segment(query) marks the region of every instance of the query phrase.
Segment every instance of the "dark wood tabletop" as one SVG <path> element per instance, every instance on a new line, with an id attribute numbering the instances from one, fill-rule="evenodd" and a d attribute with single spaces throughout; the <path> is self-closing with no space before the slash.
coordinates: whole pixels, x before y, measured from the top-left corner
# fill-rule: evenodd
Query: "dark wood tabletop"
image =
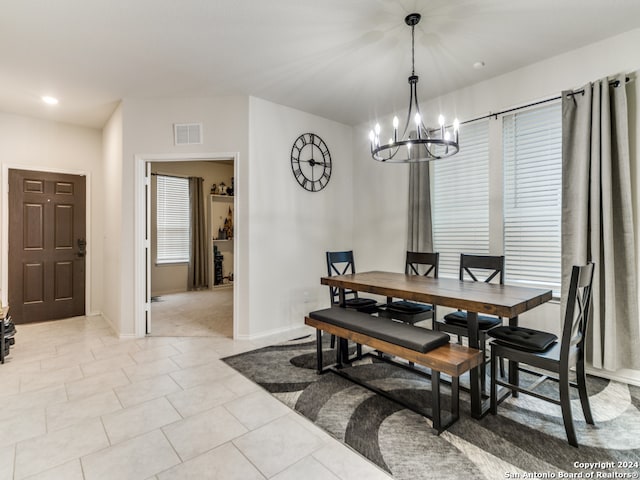
<path id="1" fill-rule="evenodd" d="M 468 311 L 469 347 L 479 348 L 478 327 L 477 314 L 490 314 L 509 319 L 509 325 L 517 325 L 519 315 L 550 300 L 552 296 L 551 290 L 508 285 L 492 284 L 445 278 L 435 278 L 391 272 L 372 271 L 359 273 L 326 277 L 321 277 L 321 284 L 341 289 L 341 296 L 344 300 L 344 290 L 351 290 L 439 305 Z M 474 367 L 470 373 L 471 414 L 478 419 L 488 411 L 488 402 L 483 402 L 480 388 L 479 369 Z M 510 367 L 509 372 L 511 382 L 517 384 L 517 364 L 509 362 Z"/>
<path id="2" fill-rule="evenodd" d="M 510 285 L 489 284 L 482 282 L 463 281 L 447 278 L 435 278 L 380 271 L 366 272 L 321 278 L 321 284 L 330 286 L 433 304 L 504 317 L 512 318 L 552 299 L 552 292 L 548 290 Z"/>

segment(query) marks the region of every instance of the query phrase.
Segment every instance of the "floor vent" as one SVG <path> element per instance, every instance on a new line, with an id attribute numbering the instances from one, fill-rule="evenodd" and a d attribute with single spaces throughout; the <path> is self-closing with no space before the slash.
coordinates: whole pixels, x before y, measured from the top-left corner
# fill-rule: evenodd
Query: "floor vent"
<path id="1" fill-rule="evenodd" d="M 174 124 L 174 129 L 175 145 L 185 145 L 202 144 L 202 123 L 191 123 L 189 124 Z"/>

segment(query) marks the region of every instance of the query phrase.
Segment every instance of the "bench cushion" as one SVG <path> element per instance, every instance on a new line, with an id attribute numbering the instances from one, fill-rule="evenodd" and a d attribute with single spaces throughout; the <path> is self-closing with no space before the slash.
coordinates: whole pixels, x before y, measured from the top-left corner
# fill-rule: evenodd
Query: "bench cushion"
<path id="1" fill-rule="evenodd" d="M 309 317 L 321 321 L 400 346 L 423 353 L 449 343 L 450 338 L 447 334 L 426 329 L 412 325 L 374 316 L 344 308 L 334 307 L 309 313 Z"/>
<path id="2" fill-rule="evenodd" d="M 532 352 L 544 352 L 553 344 L 557 341 L 557 336 L 553 334 L 541 331 L 530 329 L 524 327 L 510 326 L 503 326 L 491 330 L 487 333 L 494 338 L 496 342 L 519 349 Z"/>

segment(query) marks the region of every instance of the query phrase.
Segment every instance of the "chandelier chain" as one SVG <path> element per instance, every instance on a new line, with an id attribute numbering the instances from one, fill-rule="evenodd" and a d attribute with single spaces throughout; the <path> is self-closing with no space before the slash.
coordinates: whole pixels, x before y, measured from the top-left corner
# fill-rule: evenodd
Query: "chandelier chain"
<path id="1" fill-rule="evenodd" d="M 414 57 L 415 59 L 414 34 L 415 26 L 412 25 L 411 29 L 412 45 L 412 76 L 415 76 L 415 68 L 414 66 L 415 62 Z"/>

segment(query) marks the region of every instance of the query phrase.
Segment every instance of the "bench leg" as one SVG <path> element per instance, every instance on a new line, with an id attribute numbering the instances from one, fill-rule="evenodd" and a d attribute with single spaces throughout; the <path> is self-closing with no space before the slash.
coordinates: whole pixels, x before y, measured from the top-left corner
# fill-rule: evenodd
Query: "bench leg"
<path id="1" fill-rule="evenodd" d="M 318 329 L 316 331 L 316 338 L 317 360 L 317 373 L 321 375 L 323 368 L 322 345 L 322 330 Z"/>
<path id="2" fill-rule="evenodd" d="M 451 381 L 451 403 L 452 401 L 451 408 L 452 420 L 454 421 L 459 418 L 459 377 L 455 376 L 452 376 Z"/>
<path id="3" fill-rule="evenodd" d="M 432 415 L 433 427 L 439 434 L 442 428 L 441 423 L 440 400 L 440 372 L 438 371 L 432 370 L 431 378 L 432 390 Z"/>
<path id="4" fill-rule="evenodd" d="M 337 337 L 338 342 L 336 351 L 337 353 L 337 361 L 336 361 L 338 368 L 342 368 L 343 364 L 349 362 L 348 355 L 348 340 L 343 338 Z"/>

